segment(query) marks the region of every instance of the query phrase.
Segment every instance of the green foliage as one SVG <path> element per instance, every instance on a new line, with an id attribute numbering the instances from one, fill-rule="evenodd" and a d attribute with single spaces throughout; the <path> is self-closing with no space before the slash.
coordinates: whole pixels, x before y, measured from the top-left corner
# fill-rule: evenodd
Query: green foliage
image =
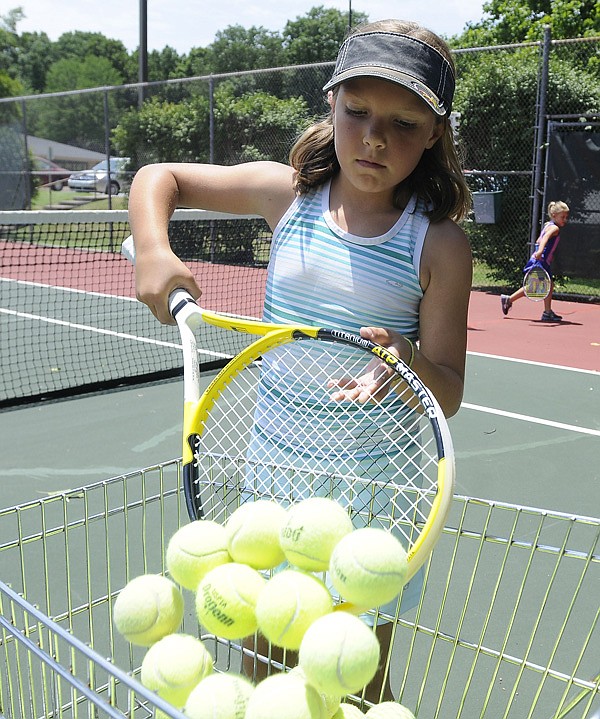
<path id="1" fill-rule="evenodd" d="M 301 98 L 280 99 L 264 92 L 248 93 L 238 97 L 231 93 L 231 86 L 222 86 L 215 94 L 215 110 L 216 146 L 219 150 L 218 163 L 227 164 L 254 159 L 269 159 L 286 163 L 292 142 L 306 124 L 307 118 L 307 109 L 305 101 Z"/>
<path id="2" fill-rule="evenodd" d="M 278 33 L 270 31 L 262 27 L 251 27 L 247 29 L 239 25 L 233 25 L 217 33 L 215 40 L 210 47 L 210 55 L 209 66 L 212 73 L 219 73 L 236 72 L 278 66 L 282 61 L 281 37 Z"/>
<path id="3" fill-rule="evenodd" d="M 595 0 L 491 0 L 483 5 L 484 17 L 479 23 L 468 23 L 465 31 L 453 39 L 453 46 L 458 47 L 473 47 L 524 42 L 542 39 L 545 26 L 550 26 L 553 39 L 600 36 L 600 4 Z"/>
<path id="4" fill-rule="evenodd" d="M 471 55 L 459 59 L 460 80 L 458 84 L 455 107 L 461 114 L 460 138 L 466 155 L 465 167 L 474 170 L 497 171 L 526 171 L 531 170 L 537 89 L 538 51 L 523 49 L 511 53 L 494 54 L 485 53 L 475 58 Z M 502 179 L 475 178 L 470 181 L 473 190 L 502 189 L 504 211 L 499 222 L 493 226 L 467 223 L 466 227 L 473 249 L 475 259 L 485 259 L 495 280 L 505 280 L 509 286 L 522 279 L 521 270 L 526 259 L 531 205 L 531 178 L 527 176 L 515 177 L 499 175 Z M 591 113 L 600 110 L 600 88 L 595 74 L 586 72 L 559 58 L 550 62 L 547 114 Z"/>
<path id="5" fill-rule="evenodd" d="M 283 34 L 286 61 L 289 65 L 334 61 L 340 46 L 348 33 L 348 13 L 331 8 L 327 9 L 322 6 L 312 8 L 304 17 L 299 17 L 295 20 L 287 22 Z M 352 16 L 352 22 L 353 26 L 361 24 L 369 18 L 365 13 L 354 12 Z"/>
<path id="6" fill-rule="evenodd" d="M 190 101 L 179 103 L 172 103 L 156 99 L 146 102 L 139 111 L 133 108 L 126 112 L 112 134 L 112 140 L 120 155 L 130 157 L 132 166 L 137 167 L 147 163 L 168 161 L 187 162 L 196 161 L 207 162 L 209 157 L 208 102 L 202 98 L 196 98 Z"/>
<path id="7" fill-rule="evenodd" d="M 50 97 L 35 103 L 31 103 L 29 115 L 31 134 L 36 134 L 62 142 L 99 150 L 103 149 L 105 130 L 104 97 L 102 93 L 90 93 L 81 95 L 69 95 L 61 97 Z M 47 88 L 50 92 L 120 84 L 121 78 L 108 60 L 102 57 L 87 56 L 82 60 L 71 58 L 60 60 L 53 64 L 48 73 Z M 110 92 L 107 99 L 109 113 L 115 122 L 119 114 L 116 99 Z"/>
<path id="8" fill-rule="evenodd" d="M 0 97 L 5 98 L 19 96 L 23 90 L 22 85 L 16 80 L 10 77 L 5 73 L 0 71 Z M 21 114 L 20 107 L 14 103 L 0 103 L 0 123 L 9 123 L 20 118 Z"/>

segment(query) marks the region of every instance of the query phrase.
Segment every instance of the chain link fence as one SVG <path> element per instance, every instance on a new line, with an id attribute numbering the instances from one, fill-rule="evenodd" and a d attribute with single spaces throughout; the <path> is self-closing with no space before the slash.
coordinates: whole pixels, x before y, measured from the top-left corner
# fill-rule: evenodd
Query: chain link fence
<path id="1" fill-rule="evenodd" d="M 571 178 L 549 180 L 548 149 L 564 138 L 567 121 L 571 132 L 585 133 L 583 147 L 600 148 L 600 37 L 552 41 L 548 35 L 541 43 L 454 50 L 458 73 L 457 92 L 452 119 L 473 198 L 473 211 L 464 224 L 474 250 L 474 286 L 499 290 L 520 283 L 524 264 L 546 215 L 545 206 L 550 200 L 563 199 L 571 205 L 571 221 L 563 231 L 558 258 L 558 291 L 595 297 L 600 296 L 600 265 L 597 240 L 600 221 L 599 163 L 595 154 L 585 165 L 585 188 L 578 193 Z M 292 143 L 308 122 L 325 114 L 327 108 L 321 88 L 331 74 L 333 62 L 203 77 L 0 100 L 0 209 L 18 209 L 39 206 L 40 191 L 49 206 L 65 206 L 66 189 L 54 193 L 50 187 L 39 188 L 31 171 L 31 147 L 47 144 L 49 158 L 76 171 L 87 168 L 83 150 L 129 158 L 124 172 L 131 177 L 141 165 L 161 161 L 198 161 L 225 164 L 261 159 L 285 161 Z M 108 194 L 109 208 L 116 200 Z M 590 236 L 590 242 L 575 241 Z"/>

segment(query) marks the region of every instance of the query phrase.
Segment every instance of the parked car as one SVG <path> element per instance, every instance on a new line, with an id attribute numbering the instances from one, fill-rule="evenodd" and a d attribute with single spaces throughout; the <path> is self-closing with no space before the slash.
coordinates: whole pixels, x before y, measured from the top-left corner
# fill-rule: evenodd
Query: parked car
<path id="1" fill-rule="evenodd" d="M 110 195 L 117 195 L 125 187 L 130 183 L 130 174 L 124 170 L 130 158 L 110 158 L 110 167 L 106 159 L 88 170 L 72 173 L 68 181 L 69 188 L 78 191 L 93 191 L 108 194 L 110 189 Z"/>
<path id="2" fill-rule="evenodd" d="M 59 191 L 63 189 L 72 173 L 72 171 L 58 165 L 49 159 L 34 155 L 32 163 L 33 167 L 32 174 L 38 180 L 37 184 L 40 186 L 49 186 L 51 189 Z"/>

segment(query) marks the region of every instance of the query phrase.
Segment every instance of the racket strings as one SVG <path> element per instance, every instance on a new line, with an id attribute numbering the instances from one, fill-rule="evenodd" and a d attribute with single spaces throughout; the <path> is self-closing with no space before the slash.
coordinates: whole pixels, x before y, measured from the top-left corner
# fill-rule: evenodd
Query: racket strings
<path id="1" fill-rule="evenodd" d="M 361 403 L 354 400 L 336 401 L 331 397 L 345 378 L 360 378 L 371 360 L 371 355 L 329 343 L 304 340 L 279 347 L 263 356 L 262 362 L 252 360 L 221 386 L 207 415 L 195 452 L 199 473 L 198 493 L 206 512 L 208 500 L 214 503 L 214 511 L 226 513 L 231 503 L 260 498 L 271 498 L 287 505 L 310 496 L 329 496 L 348 508 L 357 526 L 377 524 L 389 529 L 397 528 L 410 546 L 421 530 L 429 514 L 437 492 L 438 453 L 436 439 L 417 395 L 403 382 L 399 385 L 395 374 L 385 381 L 394 386 L 381 401 Z"/>

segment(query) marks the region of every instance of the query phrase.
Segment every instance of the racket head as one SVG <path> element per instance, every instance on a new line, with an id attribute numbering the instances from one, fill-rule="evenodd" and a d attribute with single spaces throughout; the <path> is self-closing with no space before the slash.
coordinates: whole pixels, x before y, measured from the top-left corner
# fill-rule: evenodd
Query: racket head
<path id="1" fill-rule="evenodd" d="M 454 454 L 449 429 L 438 403 L 412 370 L 386 349 L 348 332 L 286 327 L 259 338 L 218 373 L 203 394 L 190 418 L 189 433 L 198 439 L 194 451 L 197 478 L 186 501 L 193 520 L 201 507 L 204 517 L 223 523 L 242 502 L 270 498 L 286 507 L 311 496 L 326 496 L 339 502 L 350 514 L 355 527 L 376 526 L 394 532 L 408 551 L 410 579 L 428 557 L 445 524 L 454 488 Z M 333 399 L 372 369 L 385 376 L 379 401 L 362 402 L 358 399 Z"/>
<path id="2" fill-rule="evenodd" d="M 523 286 L 526 297 L 534 301 L 540 301 L 545 299 L 550 292 L 551 286 L 551 280 L 549 274 L 541 264 L 536 264 L 527 271 L 524 278 Z"/>

